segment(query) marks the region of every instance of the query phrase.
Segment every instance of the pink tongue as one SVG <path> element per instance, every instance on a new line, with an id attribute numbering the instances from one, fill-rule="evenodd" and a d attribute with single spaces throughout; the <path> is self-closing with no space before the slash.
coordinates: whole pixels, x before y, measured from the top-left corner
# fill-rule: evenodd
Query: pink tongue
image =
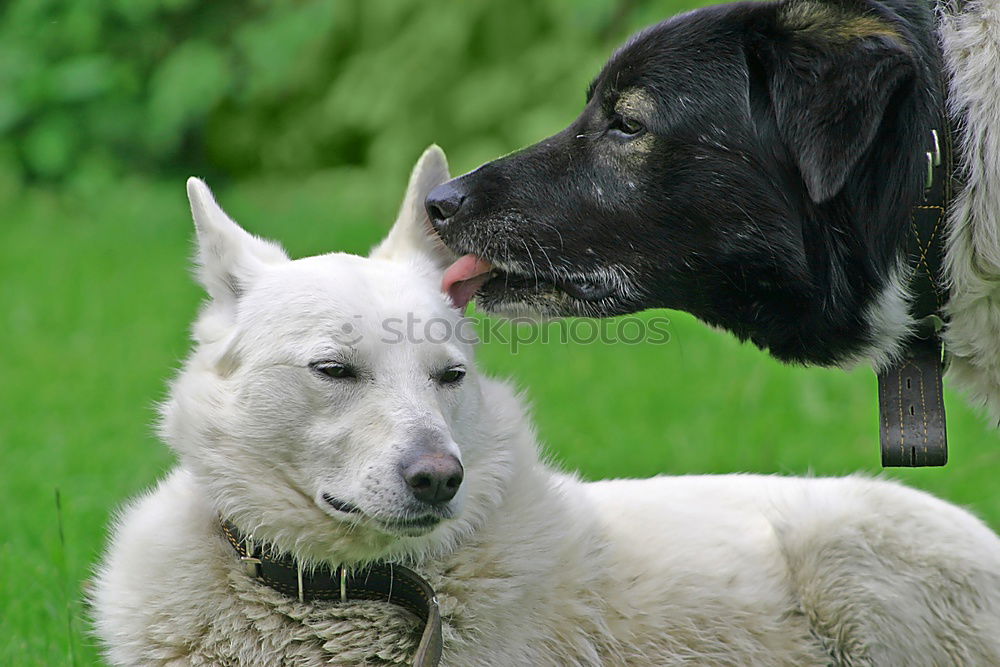
<path id="1" fill-rule="evenodd" d="M 450 298 L 455 307 L 463 311 L 476 292 L 489 278 L 492 265 L 488 262 L 473 254 L 467 254 L 455 261 L 445 272 L 442 279 L 441 288 Z"/>

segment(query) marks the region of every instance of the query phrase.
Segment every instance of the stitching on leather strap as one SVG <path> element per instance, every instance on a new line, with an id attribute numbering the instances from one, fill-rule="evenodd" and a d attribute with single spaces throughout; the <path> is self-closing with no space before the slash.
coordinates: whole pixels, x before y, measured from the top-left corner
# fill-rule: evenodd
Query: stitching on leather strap
<path id="1" fill-rule="evenodd" d="M 927 256 L 931 249 L 945 215 L 945 207 L 933 205 L 922 205 L 914 208 L 922 210 L 936 210 L 938 214 L 930 234 L 925 244 L 921 238 L 915 222 L 911 216 L 910 226 L 918 248 L 920 252 L 917 263 L 922 266 L 925 274 L 932 286 L 935 300 L 939 308 L 943 306 L 941 295 L 942 290 L 938 278 L 927 262 Z"/>
<path id="2" fill-rule="evenodd" d="M 903 413 L 904 409 L 902 387 L 902 370 L 905 370 L 905 365 L 897 377 L 898 386 L 897 397 L 899 420 L 900 444 L 899 442 L 901 456 L 905 451 L 905 440 L 904 417 Z"/>
<path id="3" fill-rule="evenodd" d="M 927 419 L 927 411 L 928 407 L 925 394 L 925 384 L 922 376 L 919 375 L 921 403 L 921 412 L 923 431 L 923 443 L 925 451 L 929 442 Z"/>

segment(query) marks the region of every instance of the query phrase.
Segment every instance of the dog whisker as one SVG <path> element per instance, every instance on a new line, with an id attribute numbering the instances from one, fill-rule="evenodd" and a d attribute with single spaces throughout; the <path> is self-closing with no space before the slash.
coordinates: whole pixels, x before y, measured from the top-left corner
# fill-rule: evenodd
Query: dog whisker
<path id="1" fill-rule="evenodd" d="M 553 230 L 558 237 L 560 245 L 560 249 L 564 251 L 566 246 L 562 233 L 554 224 L 544 221 L 538 221 L 539 226 L 547 227 Z"/>
<path id="2" fill-rule="evenodd" d="M 530 251 L 526 242 L 522 236 L 519 239 L 523 246 L 525 250 L 526 255 L 531 263 L 532 268 L 532 272 L 534 279 L 536 287 L 540 286 L 540 282 L 537 270 L 532 253 Z"/>

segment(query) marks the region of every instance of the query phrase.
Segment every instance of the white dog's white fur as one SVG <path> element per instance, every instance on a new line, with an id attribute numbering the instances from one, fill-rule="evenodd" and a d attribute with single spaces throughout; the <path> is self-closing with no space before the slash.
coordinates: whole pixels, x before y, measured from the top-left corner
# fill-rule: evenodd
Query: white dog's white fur
<path id="1" fill-rule="evenodd" d="M 96 628 L 110 662 L 119 665 L 249 665 L 404 664 L 417 646 L 416 620 L 398 607 L 377 603 L 301 603 L 247 577 L 220 529 L 220 516 L 308 564 L 360 564 L 385 559 L 411 564 L 437 588 L 444 621 L 445 665 L 1000 665 L 1000 541 L 985 525 L 957 507 L 893 483 L 859 478 L 809 479 L 737 475 L 583 482 L 543 464 L 524 407 L 509 385 L 475 374 L 470 343 L 415 333 L 407 340 L 387 342 L 383 322 L 412 316 L 457 327 L 460 317 L 437 288 L 450 255 L 429 236 L 421 202 L 430 188 L 448 177 L 443 154 L 431 148 L 417 164 L 396 226 L 370 258 L 333 254 L 290 261 L 277 246 L 249 235 L 224 215 L 200 180 L 188 184 L 199 240 L 199 275 L 210 296 L 194 328 L 196 344 L 163 409 L 162 435 L 180 457 L 180 465 L 154 490 L 121 513 L 93 595 Z M 459 493 L 443 510 L 451 517 L 430 530 L 398 529 L 391 520 L 418 513 L 398 470 L 401 456 L 428 443 L 459 456 L 466 471 Z M 310 368 L 310 362 L 331 360 L 353 364 L 357 378 L 330 379 Z M 434 380 L 440 370 L 458 365 L 468 370 L 463 382 L 447 385 Z M 323 501 L 324 492 L 355 504 L 364 514 L 345 514 Z"/>

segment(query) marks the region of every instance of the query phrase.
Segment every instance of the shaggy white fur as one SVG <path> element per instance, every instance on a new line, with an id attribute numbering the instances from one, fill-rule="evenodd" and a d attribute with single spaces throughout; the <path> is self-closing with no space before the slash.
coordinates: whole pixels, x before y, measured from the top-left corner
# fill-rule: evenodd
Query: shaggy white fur
<path id="1" fill-rule="evenodd" d="M 509 385 L 476 375 L 469 342 L 411 334 L 387 341 L 382 325 L 408 316 L 455 327 L 461 317 L 437 290 L 448 253 L 428 236 L 421 202 L 428 188 L 448 177 L 442 153 L 432 148 L 417 165 L 397 226 L 370 259 L 334 254 L 290 262 L 276 246 L 250 236 L 224 215 L 200 181 L 188 184 L 200 242 L 200 277 L 211 297 L 194 329 L 197 344 L 164 405 L 163 435 L 181 459 L 175 472 L 119 515 L 93 598 L 96 630 L 115 665 L 377 665 L 408 663 L 419 637 L 416 620 L 400 608 L 380 603 L 301 603 L 249 578 L 221 533 L 219 517 L 311 565 L 393 560 L 413 566 L 437 589 L 444 623 L 444 664 L 451 665 L 1000 665 L 1000 539 L 966 511 L 894 483 L 859 478 L 807 479 L 741 475 L 585 482 L 543 464 L 523 405 Z M 459 494 L 441 508 L 420 507 L 400 479 L 400 457 L 427 448 L 456 454 L 466 470 Z M 316 372 L 315 360 L 351 367 L 353 375 L 334 379 Z M 462 382 L 435 381 L 438 368 L 465 368 Z M 399 521 L 437 515 L 441 522 L 421 529 Z M 337 510 L 324 495 L 352 503 L 358 512 Z"/>
<path id="2" fill-rule="evenodd" d="M 958 193 L 948 221 L 945 272 L 950 284 L 950 299 L 947 310 L 951 320 L 945 332 L 946 349 L 951 360 L 949 374 L 958 386 L 965 390 L 973 401 L 986 407 L 994 419 L 1000 419 L 1000 4 L 993 0 L 969 0 L 959 13 L 944 8 L 940 13 L 940 36 L 949 77 L 949 110 L 959 139 L 960 171 L 964 186 Z"/>

